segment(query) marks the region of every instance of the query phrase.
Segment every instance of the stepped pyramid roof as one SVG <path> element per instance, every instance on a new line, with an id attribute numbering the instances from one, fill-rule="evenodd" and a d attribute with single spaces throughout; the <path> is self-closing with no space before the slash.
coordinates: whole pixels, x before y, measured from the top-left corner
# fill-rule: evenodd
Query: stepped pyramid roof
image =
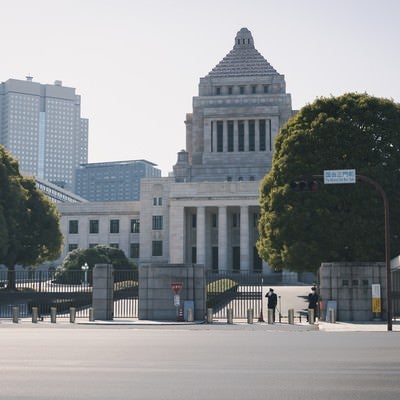
<path id="1" fill-rule="evenodd" d="M 255 76 L 263 76 L 273 74 L 277 74 L 277 72 L 257 50 L 254 46 L 254 41 L 251 32 L 246 28 L 242 28 L 237 34 L 235 40 L 235 44 L 233 48 L 212 70 L 206 77 L 207 78 Z"/>

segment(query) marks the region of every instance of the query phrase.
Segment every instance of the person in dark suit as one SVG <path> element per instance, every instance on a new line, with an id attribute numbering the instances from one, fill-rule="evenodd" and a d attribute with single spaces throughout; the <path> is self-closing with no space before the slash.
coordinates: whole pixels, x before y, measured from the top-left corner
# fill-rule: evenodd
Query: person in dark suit
<path id="1" fill-rule="evenodd" d="M 318 318 L 319 317 L 318 308 L 319 299 L 319 295 L 317 294 L 316 287 L 312 287 L 311 290 L 311 291 L 308 296 L 308 304 L 309 302 L 308 308 L 314 310 L 314 320 Z"/>
<path id="2" fill-rule="evenodd" d="M 273 311 L 273 322 L 275 322 L 275 312 L 277 304 L 277 295 L 274 293 L 274 289 L 270 288 L 265 297 L 269 298 L 268 299 L 268 306 L 267 304 L 268 309 L 272 309 Z"/>

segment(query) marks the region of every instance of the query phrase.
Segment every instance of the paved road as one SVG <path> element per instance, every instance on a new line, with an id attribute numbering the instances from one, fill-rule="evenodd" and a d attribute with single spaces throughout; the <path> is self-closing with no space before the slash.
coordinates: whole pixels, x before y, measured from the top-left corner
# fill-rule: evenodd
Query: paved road
<path id="1" fill-rule="evenodd" d="M 128 399 L 149 400 L 217 399 L 242 400 L 275 399 L 280 400 L 327 399 L 398 400 L 400 391 L 400 337 L 398 332 L 309 332 L 268 330 L 264 325 L 214 325 L 117 327 L 66 325 L 22 325 L 0 324 L 1 349 L 0 386 L 0 399 L 13 400 L 82 400 Z"/>

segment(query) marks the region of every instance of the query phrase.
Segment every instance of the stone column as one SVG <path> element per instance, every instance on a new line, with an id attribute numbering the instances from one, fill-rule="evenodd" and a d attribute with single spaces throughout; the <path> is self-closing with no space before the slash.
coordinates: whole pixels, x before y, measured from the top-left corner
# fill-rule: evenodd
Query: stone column
<path id="1" fill-rule="evenodd" d="M 227 152 L 228 146 L 228 135 L 227 120 L 223 120 L 223 152 Z"/>
<path id="2" fill-rule="evenodd" d="M 250 267 L 249 258 L 249 210 L 248 206 L 241 206 L 240 209 L 240 268 L 241 272 L 248 272 Z"/>
<path id="3" fill-rule="evenodd" d="M 234 134 L 234 152 L 238 152 L 238 120 L 234 120 L 234 131 L 233 136 Z"/>
<path id="4" fill-rule="evenodd" d="M 212 153 L 217 152 L 217 125 L 216 121 L 211 121 L 211 126 L 212 146 Z"/>
<path id="5" fill-rule="evenodd" d="M 219 271 L 226 271 L 228 266 L 227 265 L 227 246 L 228 242 L 227 237 L 227 206 L 220 206 L 218 209 L 218 259 Z"/>
<path id="6" fill-rule="evenodd" d="M 247 152 L 249 151 L 249 120 L 244 120 L 244 151 Z"/>
<path id="7" fill-rule="evenodd" d="M 96 264 L 93 270 L 93 278 L 92 301 L 92 305 L 94 309 L 94 318 L 102 320 L 113 320 L 113 285 L 114 281 L 113 274 L 113 269 L 112 265 L 104 264 Z"/>
<path id="8" fill-rule="evenodd" d="M 185 233 L 185 210 L 183 206 L 175 206 L 171 205 L 170 210 L 170 217 L 169 246 L 170 246 L 169 250 L 170 264 L 183 264 L 185 261 L 185 250 L 186 246 Z"/>
<path id="9" fill-rule="evenodd" d="M 259 128 L 260 124 L 260 120 L 258 119 L 256 119 L 255 122 L 255 151 L 258 152 L 260 151 L 260 130 Z"/>
<path id="10" fill-rule="evenodd" d="M 196 239 L 197 257 L 197 264 L 205 265 L 206 259 L 206 215 L 204 206 L 198 206 L 197 209 L 197 235 Z"/>

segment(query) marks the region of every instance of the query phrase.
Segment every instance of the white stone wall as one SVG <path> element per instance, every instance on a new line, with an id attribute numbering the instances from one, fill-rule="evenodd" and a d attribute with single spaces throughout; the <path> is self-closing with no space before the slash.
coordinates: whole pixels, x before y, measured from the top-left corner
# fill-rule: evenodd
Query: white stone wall
<path id="1" fill-rule="evenodd" d="M 75 244 L 80 248 L 88 248 L 90 244 L 107 245 L 117 243 L 120 249 L 124 251 L 125 255 L 130 256 L 130 243 L 139 243 L 139 234 L 135 233 L 131 233 L 131 219 L 140 218 L 139 207 L 139 202 L 107 202 L 105 203 L 97 202 L 91 203 L 57 203 L 57 207 L 61 215 L 60 227 L 64 237 L 64 245 L 61 260 L 65 257 L 68 252 L 69 244 Z M 89 232 L 89 220 L 99 220 L 99 234 L 93 234 Z M 69 220 L 78 220 L 79 234 L 69 234 Z M 119 220 L 119 233 L 110 233 L 110 222 L 113 218 Z"/>

